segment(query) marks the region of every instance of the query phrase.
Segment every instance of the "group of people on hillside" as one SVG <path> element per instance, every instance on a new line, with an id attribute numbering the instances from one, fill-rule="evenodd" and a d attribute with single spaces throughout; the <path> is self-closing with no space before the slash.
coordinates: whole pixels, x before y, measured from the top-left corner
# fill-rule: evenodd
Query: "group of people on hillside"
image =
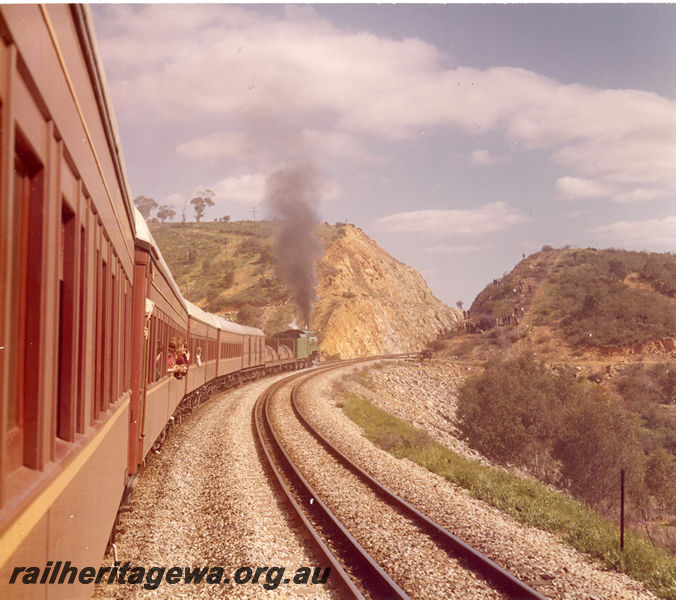
<path id="1" fill-rule="evenodd" d="M 513 310 L 513 314 L 509 313 L 504 313 L 500 318 L 496 320 L 496 326 L 518 325 L 520 321 L 525 315 L 525 308 L 522 306 L 516 306 Z"/>

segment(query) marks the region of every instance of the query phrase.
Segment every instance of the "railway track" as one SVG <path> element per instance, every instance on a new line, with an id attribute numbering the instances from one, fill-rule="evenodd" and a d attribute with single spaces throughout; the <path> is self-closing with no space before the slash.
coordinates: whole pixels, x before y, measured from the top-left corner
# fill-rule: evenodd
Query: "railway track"
<path id="1" fill-rule="evenodd" d="M 410 598 L 410 583 L 399 581 L 392 573 L 391 565 L 383 566 L 379 560 L 357 539 L 359 535 L 353 534 L 350 519 L 339 518 L 309 479 L 303 472 L 301 461 L 293 459 L 293 449 L 275 424 L 275 413 L 281 410 L 292 412 L 298 425 L 337 466 L 345 472 L 344 477 L 356 480 L 369 489 L 373 499 L 364 511 L 395 512 L 411 527 L 455 561 L 458 569 L 468 569 L 494 591 L 485 597 L 502 597 L 518 599 L 545 599 L 541 595 L 495 563 L 468 545 L 381 484 L 337 449 L 313 427 L 303 415 L 297 402 L 298 390 L 313 378 L 330 370 L 360 361 L 356 360 L 323 367 L 310 374 L 304 373 L 287 378 L 271 386 L 259 397 L 254 410 L 255 429 L 264 454 L 279 485 L 305 527 L 340 579 L 339 584 L 351 598 Z M 284 407 L 271 408 L 283 396 L 288 404 Z M 292 384 L 290 393 L 282 395 L 282 388 Z"/>

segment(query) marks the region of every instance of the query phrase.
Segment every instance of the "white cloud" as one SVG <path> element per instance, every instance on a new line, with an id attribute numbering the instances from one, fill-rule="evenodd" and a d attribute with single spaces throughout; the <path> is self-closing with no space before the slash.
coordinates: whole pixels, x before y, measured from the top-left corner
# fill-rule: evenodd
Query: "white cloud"
<path id="1" fill-rule="evenodd" d="M 621 221 L 587 230 L 603 243 L 628 249 L 665 251 L 676 252 L 676 216 L 669 216 L 662 219 L 652 219 L 640 221 Z"/>
<path id="2" fill-rule="evenodd" d="M 659 199 L 669 195 L 669 190 L 657 187 L 635 187 L 604 183 L 598 180 L 573 177 L 558 178 L 555 185 L 557 198 L 564 201 L 607 199 L 619 204 L 640 203 Z"/>
<path id="3" fill-rule="evenodd" d="M 306 153 L 317 153 L 335 159 L 348 159 L 372 162 L 382 159 L 368 151 L 355 135 L 339 131 L 312 129 L 305 129 L 301 131 L 299 142 Z"/>
<path id="4" fill-rule="evenodd" d="M 584 175 L 609 184 L 617 184 L 629 187 L 664 186 L 672 189 L 676 188 L 676 170 L 672 168 L 676 161 L 676 107 L 671 114 L 662 114 L 665 129 L 669 132 L 669 140 L 660 134 L 651 137 L 649 128 L 641 130 L 641 123 L 634 123 L 635 127 L 618 136 L 589 136 L 582 141 L 564 145 L 553 154 L 553 158 L 556 162 L 568 167 L 574 168 Z M 624 116 L 617 114 L 618 120 L 632 119 L 631 115 Z M 647 112 L 651 112 L 651 106 L 647 105 L 642 108 Z M 656 121 L 660 118 L 660 111 L 656 111 Z M 658 127 L 657 122 L 651 126 Z"/>
<path id="5" fill-rule="evenodd" d="M 240 132 L 228 132 L 226 133 L 214 133 L 179 144 L 176 149 L 176 153 L 183 157 L 198 161 L 206 162 L 209 164 L 217 164 L 224 159 L 236 157 L 240 156 L 243 151 L 246 152 L 246 141 Z"/>
<path id="6" fill-rule="evenodd" d="M 259 173 L 248 174 L 237 177 L 228 177 L 223 179 L 218 182 L 211 188 L 215 194 L 215 199 L 218 204 L 226 206 L 231 203 L 254 205 L 262 201 L 265 193 L 265 184 L 267 176 Z"/>
<path id="7" fill-rule="evenodd" d="M 613 200 L 618 203 L 637 203 L 646 202 L 658 199 L 663 198 L 669 195 L 669 191 L 665 189 L 653 188 L 643 188 L 639 187 L 614 195 Z"/>
<path id="8" fill-rule="evenodd" d="M 375 223 L 376 227 L 384 231 L 395 233 L 421 233 L 439 237 L 459 234 L 466 235 L 481 235 L 503 230 L 513 225 L 530 221 L 531 218 L 518 212 L 503 202 L 495 202 L 472 209 L 456 210 L 429 210 L 402 212 L 380 218 Z"/>
<path id="9" fill-rule="evenodd" d="M 472 164 L 484 166 L 505 162 L 506 157 L 499 157 L 492 155 L 489 151 L 484 149 L 485 150 L 477 150 L 473 151 L 470 157 L 470 161 Z"/>
<path id="10" fill-rule="evenodd" d="M 287 161 L 302 162 L 305 157 L 317 157 L 325 161 L 338 160 L 349 160 L 365 162 L 383 160 L 367 150 L 356 136 L 345 132 L 313 129 L 285 129 L 283 125 L 244 130 L 217 132 L 181 143 L 176 147 L 176 152 L 179 156 L 213 165 L 235 161 L 239 163 L 269 170 L 273 169 L 278 165 L 280 156 L 285 156 Z"/>
<path id="11" fill-rule="evenodd" d="M 573 211 L 566 214 L 566 218 L 578 218 L 585 215 L 592 213 L 591 209 L 580 209 L 582 210 Z"/>
<path id="12" fill-rule="evenodd" d="M 415 39 L 389 39 L 369 33 L 343 30 L 318 17 L 313 10 L 288 10 L 283 17 L 266 16 L 254 8 L 225 5 L 112 5 L 100 10 L 107 16 L 97 21 L 101 48 L 109 73 L 117 111 L 132 119 L 179 120 L 198 118 L 219 123 L 220 130 L 234 133 L 212 135 L 182 144 L 177 151 L 183 156 L 205 160 L 254 158 L 255 168 L 261 169 L 274 151 L 295 160 L 301 152 L 319 162 L 333 158 L 369 156 L 366 143 L 374 138 L 387 141 L 411 139 L 422 129 L 459 128 L 477 135 L 501 132 L 514 148 L 546 150 L 554 161 L 574 171 L 570 178 L 585 181 L 583 198 L 597 198 L 600 189 L 613 188 L 617 202 L 646 200 L 651 194 L 634 190 L 676 191 L 676 102 L 651 93 L 629 89 L 607 90 L 574 84 L 569 86 L 525 69 L 501 67 L 479 69 L 449 65 L 449 59 L 431 44 Z M 485 164 L 495 159 L 485 152 L 471 156 L 475 164 Z M 563 191 L 571 192 L 570 180 Z"/>
<path id="13" fill-rule="evenodd" d="M 258 173 L 251 173 L 240 176 L 233 176 L 225 178 L 215 183 L 211 188 L 214 192 L 214 200 L 218 205 L 226 207 L 233 204 L 252 205 L 259 204 L 264 199 L 268 174 Z M 334 181 L 322 181 L 320 191 L 322 195 L 321 200 L 331 200 L 338 196 L 340 190 Z"/>
<path id="14" fill-rule="evenodd" d="M 607 197 L 612 194 L 613 190 L 607 186 L 596 181 L 573 177 L 564 177 L 556 180 L 556 194 L 559 199 L 566 200 L 587 200 Z"/>

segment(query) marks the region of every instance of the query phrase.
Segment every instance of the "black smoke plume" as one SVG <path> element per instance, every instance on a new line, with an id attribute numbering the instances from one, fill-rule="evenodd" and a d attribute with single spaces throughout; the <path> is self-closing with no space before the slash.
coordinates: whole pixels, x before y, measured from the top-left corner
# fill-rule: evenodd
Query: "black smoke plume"
<path id="1" fill-rule="evenodd" d="M 301 326 L 309 327 L 313 304 L 317 297 L 315 289 L 317 284 L 316 263 L 323 255 L 323 245 L 314 233 L 319 223 L 317 208 L 322 194 L 323 184 L 317 172 L 313 167 L 305 165 L 286 168 L 273 173 L 267 178 L 264 207 L 269 217 L 276 221 L 275 243 L 274 247 L 277 275 L 292 288 L 297 306 L 300 312 Z"/>

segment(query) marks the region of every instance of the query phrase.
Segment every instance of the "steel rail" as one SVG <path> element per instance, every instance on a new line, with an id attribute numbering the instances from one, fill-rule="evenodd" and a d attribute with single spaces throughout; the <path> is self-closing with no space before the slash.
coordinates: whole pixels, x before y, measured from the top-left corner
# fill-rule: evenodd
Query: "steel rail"
<path id="1" fill-rule="evenodd" d="M 547 600 L 547 598 L 537 592 L 496 563 L 457 537 L 449 531 L 390 490 L 356 464 L 343 453 L 332 445 L 328 440 L 313 427 L 299 409 L 296 395 L 299 388 L 310 380 L 315 374 L 294 385 L 291 392 L 291 404 L 298 419 L 313 437 L 317 440 L 336 458 L 351 471 L 367 482 L 367 484 L 395 505 L 399 507 L 427 530 L 432 532 L 442 543 L 449 550 L 458 555 L 484 578 L 490 581 L 497 587 L 505 591 L 517 600 Z"/>
<path id="2" fill-rule="evenodd" d="M 313 517 L 323 525 L 329 524 L 331 530 L 337 535 L 332 540 L 344 551 L 350 550 L 350 564 L 362 575 L 363 585 L 368 588 L 374 598 L 394 598 L 409 599 L 408 595 L 397 585 L 347 530 L 319 497 L 297 468 L 285 449 L 271 421 L 269 410 L 269 401 L 276 391 L 291 380 L 307 375 L 303 372 L 269 386 L 259 398 L 254 409 L 254 420 L 257 435 L 267 460 L 277 480 L 289 501 L 310 534 L 339 575 L 343 584 L 354 598 L 364 600 L 364 596 L 333 552 L 327 545 L 294 496 L 293 492 L 278 468 L 272 455 L 276 453 L 279 459 L 285 466 L 288 475 L 300 489 L 300 496 L 311 499 Z M 335 369 L 335 364 L 313 372 L 311 377 L 328 370 Z M 274 443 L 275 449 L 269 448 L 264 431 L 267 432 Z M 338 366 L 345 366 L 344 362 Z"/>

